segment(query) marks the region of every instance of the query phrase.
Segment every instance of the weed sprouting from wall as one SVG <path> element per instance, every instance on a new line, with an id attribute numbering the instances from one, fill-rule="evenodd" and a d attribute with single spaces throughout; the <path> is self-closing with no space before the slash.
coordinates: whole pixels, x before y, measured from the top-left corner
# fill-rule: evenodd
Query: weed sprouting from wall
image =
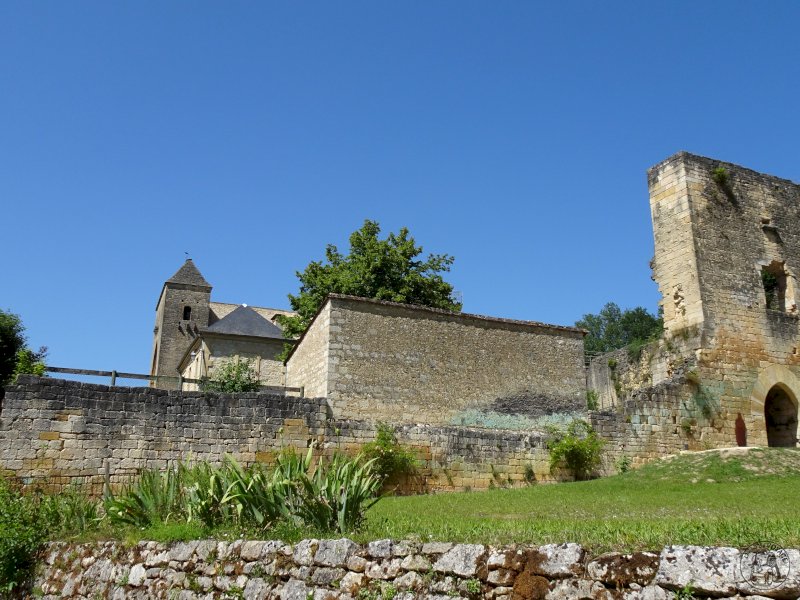
<path id="1" fill-rule="evenodd" d="M 598 402 L 598 395 L 596 390 L 587 390 L 586 394 L 587 404 L 587 410 L 597 410 L 599 405 Z"/>
<path id="2" fill-rule="evenodd" d="M 711 420 L 719 411 L 719 404 L 717 400 L 705 386 L 698 385 L 698 389 L 692 394 L 692 400 L 702 416 L 707 420 Z"/>

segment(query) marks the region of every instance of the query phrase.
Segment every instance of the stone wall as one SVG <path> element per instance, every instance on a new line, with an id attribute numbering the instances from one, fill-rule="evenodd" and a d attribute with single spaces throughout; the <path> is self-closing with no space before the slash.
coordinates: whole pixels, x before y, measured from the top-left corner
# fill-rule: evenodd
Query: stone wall
<path id="1" fill-rule="evenodd" d="M 93 545 L 51 544 L 44 553 L 44 564 L 34 583 L 33 595 L 49 598 L 230 598 L 297 600 L 350 600 L 362 598 L 406 600 L 463 598 L 493 600 L 665 600 L 709 597 L 760 600 L 766 598 L 797 598 L 800 594 L 800 551 L 794 549 L 752 550 L 690 546 L 667 546 L 660 551 L 592 556 L 579 545 L 570 543 L 531 547 L 523 546 L 491 547 L 480 544 L 380 540 L 361 545 L 345 538 L 334 540 L 304 540 L 292 546 L 279 541 L 193 541 L 168 546 L 146 541 L 129 548 L 113 543 Z"/>
<path id="2" fill-rule="evenodd" d="M 330 354 L 330 305 L 326 303 L 321 309 L 293 351 L 286 364 L 286 373 L 287 387 L 304 387 L 306 396 L 313 397 L 327 397 L 329 388 Z"/>
<path id="3" fill-rule="evenodd" d="M 46 378 L 22 377 L 19 385 L 8 387 L 0 413 L 0 471 L 30 484 L 58 490 L 73 481 L 85 484 L 92 493 L 100 494 L 108 467 L 111 485 L 118 485 L 145 468 L 164 468 L 169 461 L 190 458 L 218 463 L 226 452 L 245 465 L 257 462 L 271 463 L 282 448 L 291 447 L 304 450 L 314 444 L 317 453 L 329 455 L 337 451 L 355 454 L 363 444 L 376 439 L 376 425 L 373 421 L 332 419 L 325 400 L 261 394 L 220 395 L 141 388 L 112 387 Z M 419 467 L 413 477 L 395 483 L 407 491 L 457 490 L 519 485 L 538 480 L 551 480 L 544 434 L 486 430 L 471 428 L 407 424 L 397 427 L 397 439 L 412 450 L 419 459 Z"/>
<path id="4" fill-rule="evenodd" d="M 569 412 L 585 409 L 585 378 L 583 360 L 583 332 L 573 328 L 452 313 L 434 309 L 342 296 L 331 296 L 322 312 L 306 335 L 324 336 L 321 330 L 328 330 L 327 395 L 335 417 L 369 418 L 396 423 L 459 423 L 463 414 L 474 410 L 532 418 L 558 412 Z M 299 355 L 308 341 L 304 337 L 288 363 L 289 385 L 310 387 L 299 373 L 309 359 Z M 319 351 L 308 355 L 318 361 Z"/>
<path id="5" fill-rule="evenodd" d="M 638 357 L 624 348 L 594 358 L 587 369 L 587 387 L 597 398 L 598 410 L 589 412 L 593 427 L 606 442 L 606 472 L 614 472 L 614 463 L 627 456 L 633 466 L 684 450 L 703 450 L 737 445 L 735 430 L 720 414 L 718 400 L 702 383 L 695 351 L 698 338 L 685 332 L 676 334 L 666 332 L 663 338 L 644 347 Z"/>
<path id="6" fill-rule="evenodd" d="M 606 442 L 604 454 L 604 471 L 611 474 L 618 469 L 619 461 L 625 457 L 631 466 L 637 467 L 649 461 L 685 450 L 701 450 L 735 445 L 735 440 L 726 439 L 721 421 L 707 418 L 692 400 L 696 386 L 682 378 L 676 378 L 666 382 L 637 390 L 614 408 L 589 412 L 590 421 L 593 427 Z"/>

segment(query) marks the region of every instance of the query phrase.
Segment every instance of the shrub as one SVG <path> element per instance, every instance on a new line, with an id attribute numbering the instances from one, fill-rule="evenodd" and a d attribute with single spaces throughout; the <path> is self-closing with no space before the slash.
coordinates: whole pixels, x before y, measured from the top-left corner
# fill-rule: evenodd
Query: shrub
<path id="1" fill-rule="evenodd" d="M 4 478 L 0 478 L 0 597 L 9 596 L 25 584 L 32 575 L 36 555 L 47 535 L 46 529 L 40 521 L 39 507 L 34 497 L 23 495 L 13 488 Z"/>
<path id="2" fill-rule="evenodd" d="M 528 485 L 532 485 L 536 483 L 535 470 L 531 464 L 526 464 L 524 470 L 524 480 Z"/>
<path id="3" fill-rule="evenodd" d="M 376 437 L 374 441 L 363 446 L 363 454 L 367 461 L 374 461 L 373 470 L 383 483 L 393 477 L 413 473 L 416 467 L 416 460 L 414 454 L 408 449 L 399 444 L 396 437 L 394 428 L 384 423 L 379 423 Z"/>
<path id="4" fill-rule="evenodd" d="M 227 393 L 248 392 L 257 391 L 261 386 L 258 375 L 252 361 L 238 358 L 231 360 L 227 360 L 215 368 L 213 376 L 209 379 L 203 381 L 200 386 L 203 391 L 207 391 Z"/>
<path id="5" fill-rule="evenodd" d="M 600 465 L 602 449 L 604 443 L 589 424 L 585 421 L 577 419 L 571 422 L 565 432 L 560 430 L 550 430 L 554 438 L 547 444 L 550 451 L 550 464 L 551 470 L 563 465 L 572 473 L 576 480 L 585 479 Z"/>
<path id="6" fill-rule="evenodd" d="M 37 499 L 40 505 L 41 521 L 52 534 L 79 534 L 97 527 L 102 519 L 99 509 L 99 501 L 90 499 L 80 486 L 74 485 L 59 494 L 40 494 Z"/>
<path id="7" fill-rule="evenodd" d="M 619 458 L 615 464 L 617 470 L 619 474 L 623 474 L 629 471 L 631 467 L 632 462 L 630 456 L 624 455 Z"/>
<path id="8" fill-rule="evenodd" d="M 587 390 L 586 394 L 587 406 L 587 410 L 598 410 L 598 393 L 594 390 Z"/>

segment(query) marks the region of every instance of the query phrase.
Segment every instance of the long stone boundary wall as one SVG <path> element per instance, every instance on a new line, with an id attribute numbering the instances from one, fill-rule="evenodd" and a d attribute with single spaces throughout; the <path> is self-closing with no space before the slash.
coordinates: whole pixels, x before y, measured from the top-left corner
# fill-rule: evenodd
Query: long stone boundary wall
<path id="1" fill-rule="evenodd" d="M 7 388 L 0 413 L 0 473 L 18 478 L 24 483 L 56 491 L 73 482 L 84 484 L 91 493 L 99 494 L 106 480 L 117 487 L 144 468 L 164 468 L 171 460 L 204 460 L 219 464 L 226 452 L 244 465 L 273 462 L 276 454 L 289 447 L 305 452 L 312 445 L 318 454 L 330 455 L 337 451 L 353 454 L 377 436 L 376 424 L 370 421 L 331 419 L 326 400 L 262 394 L 219 395 L 146 388 L 113 387 L 46 378 L 22 377 L 18 385 Z M 396 428 L 399 442 L 411 448 L 419 459 L 419 467 L 413 477 L 398 483 L 404 491 L 459 490 L 518 485 L 551 479 L 545 434 L 459 427 L 446 427 L 408 424 Z"/>
<path id="2" fill-rule="evenodd" d="M 511 546 L 496 548 L 478 544 L 380 540 L 361 545 L 345 538 L 333 540 L 304 540 L 292 546 L 280 541 L 246 541 L 220 542 L 209 540 L 179 543 L 169 546 L 147 541 L 128 548 L 113 542 L 90 545 L 51 544 L 44 552 L 44 561 L 31 592 L 43 598 L 163 598 L 184 600 L 222 598 L 301 600 L 400 600 L 461 598 L 495 600 L 591 599 L 596 600 L 667 600 L 689 598 L 785 599 L 800 597 L 800 551 L 795 549 L 751 550 L 690 546 L 667 546 L 659 553 L 645 552 L 591 556 L 580 545 L 569 543 L 533 547 Z"/>

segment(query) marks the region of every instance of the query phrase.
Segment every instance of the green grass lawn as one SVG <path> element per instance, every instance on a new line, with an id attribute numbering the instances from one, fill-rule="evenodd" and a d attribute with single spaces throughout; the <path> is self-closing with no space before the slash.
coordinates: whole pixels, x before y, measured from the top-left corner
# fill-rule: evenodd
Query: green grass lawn
<path id="1" fill-rule="evenodd" d="M 502 489 L 479 492 L 385 498 L 369 511 L 367 525 L 356 537 L 361 540 L 389 537 L 395 539 L 413 537 L 428 540 L 494 543 L 524 543 L 579 542 L 594 551 L 648 549 L 657 550 L 669 544 L 726 545 L 744 547 L 759 543 L 778 544 L 784 547 L 800 547 L 800 449 L 749 449 L 746 453 L 712 452 L 682 455 L 654 462 L 638 470 L 593 481 L 532 486 L 524 489 Z"/>

